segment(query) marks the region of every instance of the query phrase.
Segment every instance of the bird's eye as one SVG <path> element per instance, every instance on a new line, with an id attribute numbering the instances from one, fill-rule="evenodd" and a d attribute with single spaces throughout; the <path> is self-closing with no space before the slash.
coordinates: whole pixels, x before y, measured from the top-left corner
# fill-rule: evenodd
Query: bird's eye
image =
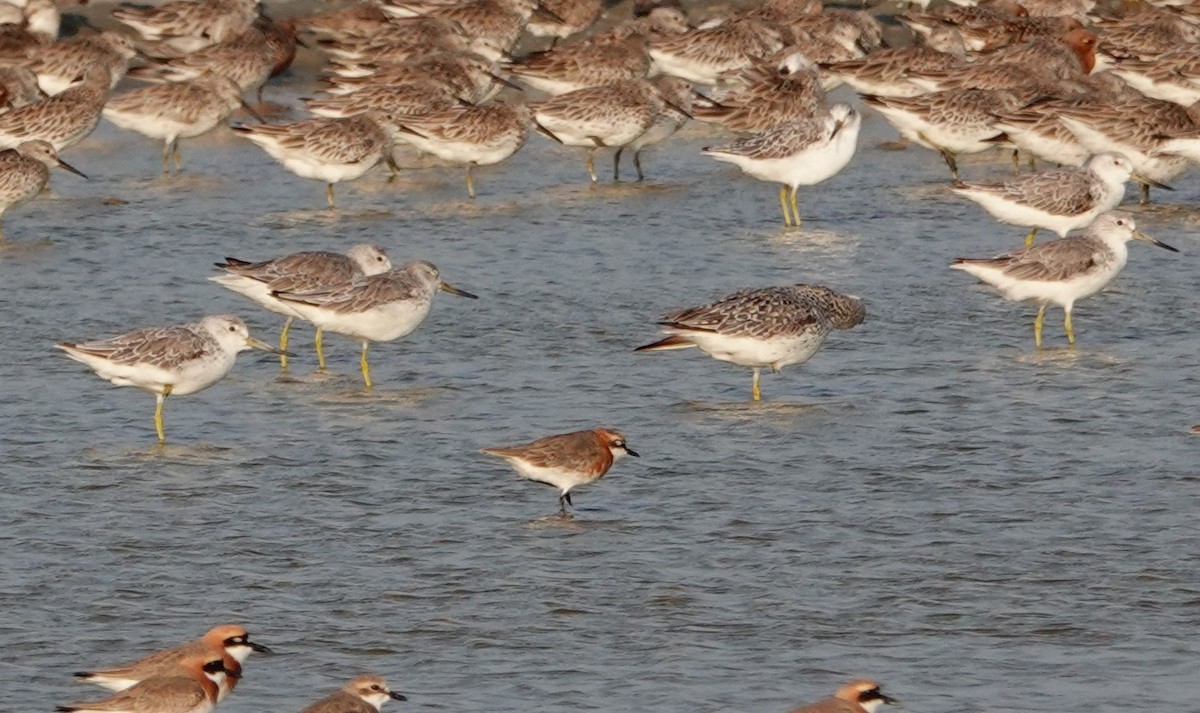
<path id="1" fill-rule="evenodd" d="M 614 447 L 623 448 L 625 447 L 625 442 L 623 441 L 615 441 L 613 444 Z"/>
<path id="2" fill-rule="evenodd" d="M 376 684 L 371 686 L 371 690 L 378 691 L 382 691 L 382 689 L 380 685 Z"/>
<path id="3" fill-rule="evenodd" d="M 1123 220 L 1118 220 L 1117 223 L 1117 225 L 1125 225 L 1125 221 Z"/>
<path id="4" fill-rule="evenodd" d="M 779 74 L 782 76 L 787 76 L 790 72 L 789 68 L 785 67 L 781 67 L 779 70 Z"/>
<path id="5" fill-rule="evenodd" d="M 232 325 L 230 325 L 228 329 L 229 329 L 230 332 L 236 332 L 236 326 Z"/>

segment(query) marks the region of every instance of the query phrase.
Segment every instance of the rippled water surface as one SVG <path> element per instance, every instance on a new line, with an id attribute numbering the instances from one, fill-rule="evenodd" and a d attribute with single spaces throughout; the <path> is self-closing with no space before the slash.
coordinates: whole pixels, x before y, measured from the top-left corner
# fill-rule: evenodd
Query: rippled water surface
<path id="1" fill-rule="evenodd" d="M 466 202 L 461 169 L 417 161 L 391 184 L 382 170 L 338 190 L 340 211 L 324 212 L 323 186 L 296 178 L 228 130 L 183 145 L 185 174 L 161 179 L 157 145 L 106 125 L 65 157 L 92 179 L 55 173 L 52 194 L 4 216 L 10 247 L 0 251 L 5 357 L 0 363 L 1 683 L 13 710 L 39 711 L 99 693 L 71 683 L 71 671 L 121 662 L 228 620 L 242 622 L 280 655 L 254 658 L 225 712 L 296 711 L 359 671 L 377 670 L 411 699 L 392 710 L 531 711 L 779 711 L 825 695 L 849 676 L 872 675 L 911 712 L 1195 710 L 1200 597 L 1196 412 L 1198 172 L 1137 217 L 1139 227 L 1182 249 L 1178 256 L 1135 242 L 1127 269 L 1110 290 L 1076 306 L 1077 350 L 1067 350 L 1057 309 L 1047 319 L 1048 350 L 1032 350 L 1033 307 L 1008 303 L 947 266 L 955 255 L 985 256 L 1017 246 L 1023 230 L 1003 227 L 945 190 L 946 169 L 933 152 L 880 150 L 892 131 L 871 115 L 857 157 L 840 177 L 802 192 L 803 231 L 781 230 L 776 191 L 698 153 L 724 136 L 700 125 L 644 156 L 648 182 L 587 185 L 582 155 L 537 137 L 507 165 L 478 171 L 479 200 Z M 331 377 L 317 377 L 308 329 L 293 330 L 294 378 L 282 381 L 273 358 L 244 353 L 231 376 L 205 393 L 167 400 L 168 447 L 154 449 L 152 396 L 104 383 L 51 345 L 233 311 L 270 342 L 282 321 L 206 280 L 224 255 L 255 260 L 306 249 L 343 249 L 364 240 L 383 245 L 395 259 L 428 258 L 478 302 L 440 295 L 426 323 L 409 338 L 372 348 L 374 392 L 360 390 L 355 343 L 330 335 Z M 858 330 L 834 334 L 813 361 L 764 378 L 765 403 L 749 403 L 750 371 L 685 352 L 634 355 L 661 313 L 746 287 L 812 281 L 863 296 L 870 316 Z M 643 458 L 623 460 L 603 482 L 576 492 L 577 517 L 558 521 L 554 491 L 525 481 L 477 449 L 595 425 L 620 428 Z M 1000 155 L 964 160 L 965 177 L 1004 174 L 1008 163 Z M 296 81 L 268 94 L 287 106 L 310 89 Z"/>

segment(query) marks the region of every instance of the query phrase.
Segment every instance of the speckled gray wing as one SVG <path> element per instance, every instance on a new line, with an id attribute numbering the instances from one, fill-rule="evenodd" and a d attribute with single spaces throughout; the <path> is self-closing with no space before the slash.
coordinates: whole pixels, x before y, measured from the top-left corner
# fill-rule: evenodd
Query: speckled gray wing
<path id="1" fill-rule="evenodd" d="M 1107 251 L 1101 241 L 1085 236 L 1075 236 L 1035 245 L 1030 248 L 1019 250 L 988 260 L 969 260 L 965 262 L 991 265 L 1002 268 L 1004 275 L 1015 279 L 1038 281 L 1063 281 L 1100 268 L 1105 264 Z"/>
<path id="2" fill-rule="evenodd" d="M 787 122 L 809 118 L 827 110 L 825 94 L 815 73 L 803 71 L 784 77 L 773 72 L 768 74 L 760 71 L 754 81 L 742 88 L 734 90 L 721 97 L 719 105 L 708 107 L 699 104 L 692 109 L 696 118 L 718 121 L 734 132 L 759 132 Z"/>
<path id="3" fill-rule="evenodd" d="M 705 150 L 711 153 L 723 153 L 743 156 L 761 160 L 783 158 L 795 155 L 802 149 L 832 138 L 833 120 L 827 116 L 804 119 L 777 126 L 762 133 L 724 146 Z"/>
<path id="4" fill-rule="evenodd" d="M 338 691 L 303 709 L 300 713 L 378 713 L 377 709 L 357 696 L 344 691 Z"/>
<path id="5" fill-rule="evenodd" d="M 49 169 L 39 161 L 22 156 L 14 149 L 0 151 L 0 193 L 6 200 L 15 202 L 29 199 L 36 195 L 49 178 Z"/>
<path id="6" fill-rule="evenodd" d="M 1099 132 L 1110 135 L 1127 136 L 1137 144 L 1156 145 L 1161 135 L 1170 136 L 1196 129 L 1196 124 L 1189 115 L 1187 109 L 1171 102 L 1148 99 L 1127 101 L 1105 107 L 1100 110 L 1088 111 L 1084 108 L 1065 107 L 1061 113 L 1085 122 Z"/>
<path id="7" fill-rule="evenodd" d="M 653 113 L 652 108 L 654 91 L 649 84 L 641 80 L 630 82 L 621 82 L 609 85 L 587 88 L 567 93 L 545 101 L 531 104 L 536 112 L 554 116 L 566 121 L 581 122 L 594 120 L 598 117 L 623 114 L 630 110 L 642 110 L 648 117 Z"/>
<path id="8" fill-rule="evenodd" d="M 729 336 L 766 337 L 795 335 L 825 322 L 810 302 L 798 299 L 791 289 L 772 287 L 737 292 L 709 305 L 687 309 L 666 315 L 660 324 L 677 328 L 716 332 Z"/>
<path id="9" fill-rule="evenodd" d="M 430 81 L 417 81 L 391 86 L 368 86 L 345 95 L 309 100 L 305 103 L 313 109 L 326 108 L 354 114 L 375 110 L 391 116 L 426 114 L 443 110 L 458 105 L 459 101 L 452 88 L 442 83 Z"/>
<path id="10" fill-rule="evenodd" d="M 39 102 L 15 109 L 0 116 L 0 134 L 18 135 L 30 138 L 38 138 L 49 141 L 57 146 L 63 141 L 91 130 L 98 123 L 103 105 L 104 93 L 91 88 L 76 86 L 62 93 Z"/>
<path id="11" fill-rule="evenodd" d="M 143 329 L 107 340 L 73 344 L 67 344 L 75 350 L 122 364 L 143 364 L 163 368 L 173 368 L 183 363 L 200 358 L 216 347 L 208 334 L 196 331 L 189 324 L 169 327 Z"/>
<path id="12" fill-rule="evenodd" d="M 1023 205 L 1057 215 L 1070 216 L 1085 213 L 1095 207 L 1102 188 L 1091 172 L 1084 169 L 1074 168 L 1055 169 L 1019 177 L 997 183 L 985 183 L 965 182 L 965 187 L 986 192 Z"/>
<path id="13" fill-rule="evenodd" d="M 321 251 L 297 253 L 272 260 L 256 263 L 243 263 L 229 258 L 230 264 L 220 266 L 229 272 L 247 277 L 264 283 L 273 291 L 293 293 L 300 293 L 326 289 L 331 286 L 350 281 L 361 274 L 350 258 L 337 253 Z"/>
<path id="14" fill-rule="evenodd" d="M 729 21 L 711 28 L 696 30 L 683 35 L 656 38 L 651 45 L 653 49 L 689 60 L 717 66 L 737 66 L 779 50 L 783 44 L 776 32 L 768 31 L 760 35 L 757 31 L 768 29 L 759 22 L 749 23 Z"/>
<path id="15" fill-rule="evenodd" d="M 398 301 L 429 299 L 426 287 L 406 274 L 396 271 L 360 278 L 322 290 L 299 293 L 275 292 L 275 296 L 284 300 L 317 306 L 342 314 L 363 312 L 376 307 Z"/>

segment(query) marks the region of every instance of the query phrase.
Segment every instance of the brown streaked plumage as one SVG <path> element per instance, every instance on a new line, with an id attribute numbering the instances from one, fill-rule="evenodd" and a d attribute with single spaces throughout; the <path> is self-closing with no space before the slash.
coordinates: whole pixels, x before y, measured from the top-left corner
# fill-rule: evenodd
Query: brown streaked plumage
<path id="1" fill-rule="evenodd" d="M 493 92 L 496 82 L 494 72 L 495 64 L 469 52 L 448 52 L 424 52 L 406 60 L 401 64 L 382 64 L 366 68 L 363 73 L 352 76 L 327 76 L 323 82 L 323 90 L 331 94 L 347 94 L 369 86 L 394 85 L 416 81 L 435 81 L 450 87 L 459 98 L 469 102 L 481 101 Z"/>
<path id="2" fill-rule="evenodd" d="M 60 153 L 87 137 L 95 128 L 99 121 L 104 104 L 108 94 L 111 77 L 107 69 L 100 66 L 92 66 L 85 71 L 83 81 L 55 96 L 10 111 L 0 116 L 0 146 L 11 147 L 24 141 L 39 139 L 49 142 Z"/>
<path id="3" fill-rule="evenodd" d="M 840 687 L 832 697 L 794 709 L 791 713 L 875 713 L 880 706 L 886 704 L 897 704 L 896 700 L 882 693 L 879 684 L 868 680 L 855 680 Z"/>
<path id="4" fill-rule="evenodd" d="M 199 652 L 185 655 L 174 661 L 172 665 L 100 701 L 59 706 L 56 710 L 62 713 L 196 713 L 211 713 L 219 697 L 221 687 L 229 678 L 221 653 Z"/>
<path id="5" fill-rule="evenodd" d="M 254 26 L 224 42 L 211 45 L 190 53 L 132 70 L 129 76 L 150 81 L 180 82 L 198 77 L 207 71 L 225 77 L 235 82 L 243 92 L 260 90 L 273 71 L 278 58 L 274 47 L 261 26 Z"/>
<path id="6" fill-rule="evenodd" d="M 597 428 L 588 430 L 550 436 L 526 444 L 482 449 L 482 453 L 504 458 L 521 477 L 556 487 L 559 491 L 560 510 L 565 514 L 567 505 L 572 504 L 569 490 L 602 478 L 617 459 L 625 455 L 639 456 L 627 446 L 624 436 L 615 430 Z"/>
<path id="7" fill-rule="evenodd" d="M 199 657 L 220 656 L 229 675 L 216 694 L 216 703 L 231 692 L 240 678 L 243 663 L 251 652 L 272 653 L 269 648 L 256 642 L 251 642 L 249 633 L 240 625 L 225 624 L 214 627 L 198 639 L 179 646 L 159 651 L 123 666 L 76 673 L 75 677 L 82 682 L 95 684 L 114 691 L 125 690 L 147 679 L 172 673 L 185 661 Z"/>
<path id="8" fill-rule="evenodd" d="M 85 178 L 87 177 L 68 164 L 59 159 L 52 145 L 45 141 L 34 140 L 23 142 L 14 148 L 0 151 L 0 217 L 10 208 L 25 202 L 37 196 L 49 181 L 49 167 L 58 166 Z M 0 242 L 3 242 L 3 234 L 0 230 Z"/>
<path id="9" fill-rule="evenodd" d="M 744 69 L 755 61 L 780 50 L 785 46 L 783 31 L 778 25 L 756 17 L 727 20 L 715 26 L 693 30 L 684 34 L 655 38 L 650 44 L 649 55 L 662 73 L 671 74 L 699 84 L 716 84 L 723 74 Z"/>
<path id="10" fill-rule="evenodd" d="M 534 12 L 526 27 L 526 31 L 533 36 L 563 39 L 583 31 L 592 26 L 600 16 L 604 6 L 603 0 L 542 0 L 540 7 L 549 12 L 544 13 Z"/>
<path id="11" fill-rule="evenodd" d="M 530 87 L 555 95 L 591 86 L 598 86 L 624 80 L 645 77 L 650 69 L 650 59 L 646 51 L 646 39 L 636 34 L 622 40 L 607 42 L 587 42 L 563 46 L 547 51 L 535 53 L 506 65 L 505 69 Z"/>
<path id="12" fill-rule="evenodd" d="M 49 95 L 61 93 L 76 81 L 90 66 L 104 66 L 110 73 L 110 87 L 116 85 L 128 70 L 130 61 L 136 54 L 132 41 L 122 35 L 112 31 L 89 35 L 78 35 L 49 45 L 32 48 L 23 56 L 5 62 L 18 62 L 37 74 L 40 87 Z"/>
<path id="13" fill-rule="evenodd" d="M 743 83 L 716 97 L 718 102 L 707 106 L 702 102 L 694 108 L 693 114 L 698 119 L 722 124 L 731 131 L 742 133 L 759 133 L 778 125 L 811 117 L 828 110 L 826 97 L 814 66 L 798 47 L 789 47 L 744 71 L 739 79 Z"/>
<path id="14" fill-rule="evenodd" d="M 464 100 L 456 94 L 453 87 L 437 81 L 426 79 L 394 84 L 371 84 L 351 93 L 314 99 L 303 99 L 309 111 L 318 116 L 333 118 L 345 118 L 375 110 L 386 117 L 397 117 L 429 114 L 461 105 Z"/>
<path id="15" fill-rule="evenodd" d="M 391 691 L 384 679 L 375 674 L 365 674 L 357 677 L 341 689 L 321 700 L 303 709 L 300 713 L 377 713 L 385 702 L 389 700 L 406 701 L 406 697 L 399 693 Z"/>
<path id="16" fill-rule="evenodd" d="M 113 18 L 136 31 L 148 42 L 168 41 L 180 52 L 192 52 L 207 46 L 228 41 L 247 30 L 258 18 L 258 0 L 174 0 L 157 6 L 138 6 L 124 4 L 113 11 Z"/>

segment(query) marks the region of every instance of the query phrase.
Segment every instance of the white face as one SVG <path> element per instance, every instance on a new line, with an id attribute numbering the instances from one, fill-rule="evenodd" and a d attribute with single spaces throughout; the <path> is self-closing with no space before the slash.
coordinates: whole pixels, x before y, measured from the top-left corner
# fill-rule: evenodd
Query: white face
<path id="1" fill-rule="evenodd" d="M 382 249 L 372 245 L 359 245 L 352 248 L 347 254 L 365 275 L 381 274 L 392 269 L 392 263 Z"/>
<path id="2" fill-rule="evenodd" d="M 204 317 L 201 323 L 219 343 L 235 351 L 240 351 L 250 348 L 247 342 L 249 335 L 247 327 L 239 318 L 226 315 Z"/>
<path id="3" fill-rule="evenodd" d="M 797 52 L 787 56 L 779 66 L 779 71 L 781 75 L 791 75 L 810 68 L 813 66 L 811 61 L 802 54 Z"/>
<path id="4" fill-rule="evenodd" d="M 227 677 L 227 673 L 223 670 L 219 671 L 213 672 L 206 672 L 203 674 L 219 688 L 225 684 Z"/>
<path id="5" fill-rule="evenodd" d="M 1133 170 L 1131 162 L 1125 157 L 1119 154 L 1107 153 L 1096 156 L 1088 165 L 1096 172 L 1106 176 L 1110 175 L 1122 178 L 1126 181 Z"/>
<path id="6" fill-rule="evenodd" d="M 880 699 L 873 699 L 868 701 L 860 703 L 860 706 L 865 709 L 869 713 L 875 713 L 883 705 L 883 701 Z"/>

